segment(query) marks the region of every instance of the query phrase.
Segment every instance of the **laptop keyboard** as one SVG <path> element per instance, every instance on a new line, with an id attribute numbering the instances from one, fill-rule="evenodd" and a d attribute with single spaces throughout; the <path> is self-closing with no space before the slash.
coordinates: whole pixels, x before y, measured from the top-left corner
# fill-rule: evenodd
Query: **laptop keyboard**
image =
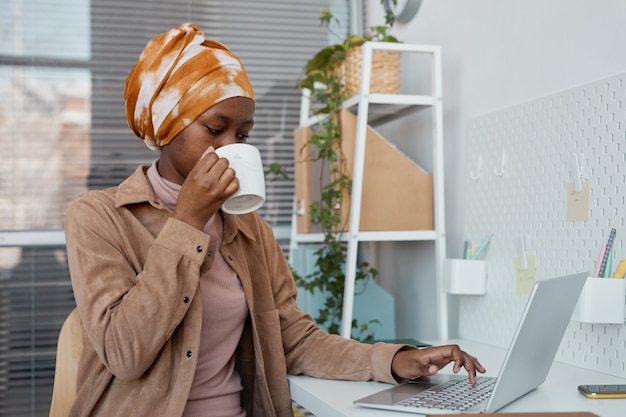
<path id="1" fill-rule="evenodd" d="M 477 377 L 476 385 L 472 385 L 468 379 L 459 380 L 443 386 L 423 391 L 409 398 L 398 403 L 397 405 L 408 407 L 423 408 L 443 409 L 463 411 L 489 398 L 497 378 L 489 377 Z"/>

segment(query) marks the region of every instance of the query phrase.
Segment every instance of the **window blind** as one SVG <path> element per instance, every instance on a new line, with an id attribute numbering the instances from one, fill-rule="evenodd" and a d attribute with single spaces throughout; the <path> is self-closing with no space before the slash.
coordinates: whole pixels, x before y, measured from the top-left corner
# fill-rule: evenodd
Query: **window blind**
<path id="1" fill-rule="evenodd" d="M 35 233 L 38 229 L 60 229 L 62 225 L 63 207 L 71 197 L 86 189 L 89 145 L 88 135 L 90 119 L 89 104 L 89 7 L 84 1 L 41 2 L 0 0 L 0 95 L 0 187 L 0 229 Z M 74 303 L 62 245 L 41 246 L 36 236 L 31 243 L 26 241 L 14 246 L 4 239 L 0 248 L 0 416 L 47 416 L 53 378 L 56 341 L 62 320 Z"/>
<path id="2" fill-rule="evenodd" d="M 293 177 L 293 152 L 292 133 L 298 122 L 300 96 L 295 86 L 307 59 L 328 41 L 325 29 L 319 25 L 319 10 L 329 6 L 328 0 L 297 2 L 286 0 L 253 1 L 147 0 L 0 0 L 0 150 L 0 318 L 0 417 L 47 416 L 51 397 L 57 336 L 64 319 L 74 305 L 62 236 L 63 216 L 66 204 L 83 191 L 117 185 L 141 163 L 149 163 L 159 155 L 148 149 L 128 128 L 124 114 L 123 91 L 126 75 L 151 37 L 183 22 L 193 22 L 203 29 L 207 37 L 222 41 L 241 58 L 255 89 L 257 108 L 250 143 L 259 147 L 265 164 L 279 161 Z M 290 179 L 267 182 L 267 201 L 259 213 L 275 227 L 288 226 L 291 219 L 293 185 Z M 336 16 L 348 22 L 348 0 L 331 1 Z M 16 243 L 10 243 L 13 235 L 20 235 Z"/>

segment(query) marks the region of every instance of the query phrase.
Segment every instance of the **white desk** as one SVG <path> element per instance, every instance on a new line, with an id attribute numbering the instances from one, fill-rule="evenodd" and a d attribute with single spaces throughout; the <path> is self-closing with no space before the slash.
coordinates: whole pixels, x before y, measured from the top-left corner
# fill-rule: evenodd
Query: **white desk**
<path id="1" fill-rule="evenodd" d="M 624 417 L 626 413 L 626 399 L 589 399 L 578 393 L 577 386 L 583 384 L 598 384 L 605 383 L 626 384 L 626 380 L 609 375 L 555 362 L 544 384 L 500 410 L 498 412 L 590 411 L 601 417 Z M 369 409 L 353 405 L 353 401 L 374 392 L 390 387 L 389 384 L 374 382 L 361 382 L 318 379 L 305 376 L 289 376 L 292 399 L 318 417 L 402 417 L 412 415 L 407 413 Z M 477 357 L 486 368 L 488 376 L 496 376 L 506 354 L 506 350 L 474 342 L 461 340 L 454 340 L 447 343 L 456 343 L 465 351 Z M 447 367 L 441 372 L 450 372 Z M 439 342 L 433 344 L 443 344 Z"/>

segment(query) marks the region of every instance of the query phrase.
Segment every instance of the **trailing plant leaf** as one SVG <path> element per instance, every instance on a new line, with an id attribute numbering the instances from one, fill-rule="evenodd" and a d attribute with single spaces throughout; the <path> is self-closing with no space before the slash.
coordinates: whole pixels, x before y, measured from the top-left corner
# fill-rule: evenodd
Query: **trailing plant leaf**
<path id="1" fill-rule="evenodd" d="M 270 163 L 264 172 L 265 179 L 269 181 L 284 180 L 289 179 L 289 175 L 285 170 L 283 166 L 278 163 Z"/>

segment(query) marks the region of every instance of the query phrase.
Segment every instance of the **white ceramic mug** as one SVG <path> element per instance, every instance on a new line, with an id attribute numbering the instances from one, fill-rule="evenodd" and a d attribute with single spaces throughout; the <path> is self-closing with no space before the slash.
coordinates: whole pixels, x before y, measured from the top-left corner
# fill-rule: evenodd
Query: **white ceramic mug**
<path id="1" fill-rule="evenodd" d="M 227 145 L 217 148 L 215 152 L 218 156 L 228 159 L 230 167 L 234 170 L 239 181 L 240 186 L 237 192 L 230 197 L 222 206 L 223 211 L 230 214 L 245 214 L 256 210 L 264 204 L 265 198 L 265 187 L 264 172 L 259 150 L 255 147 L 251 145 L 242 143 L 236 143 Z"/>

